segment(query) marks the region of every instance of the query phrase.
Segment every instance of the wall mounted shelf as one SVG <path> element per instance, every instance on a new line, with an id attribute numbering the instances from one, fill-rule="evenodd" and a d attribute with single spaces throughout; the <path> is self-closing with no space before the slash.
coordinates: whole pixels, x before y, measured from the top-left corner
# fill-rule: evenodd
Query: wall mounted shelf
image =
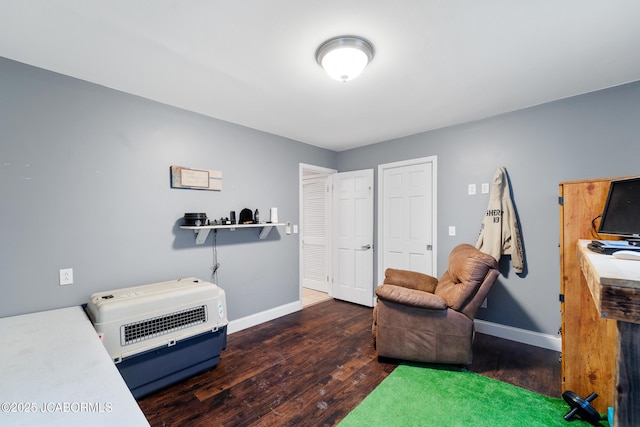
<path id="1" fill-rule="evenodd" d="M 224 230 L 235 231 L 236 229 L 255 228 L 259 228 L 260 230 L 259 238 L 262 240 L 266 238 L 273 228 L 279 226 L 285 226 L 285 223 L 262 223 L 258 224 L 244 224 L 222 225 L 196 226 L 180 226 L 181 229 L 192 230 L 195 232 L 196 238 L 196 244 L 203 244 L 206 240 L 211 230 Z"/>

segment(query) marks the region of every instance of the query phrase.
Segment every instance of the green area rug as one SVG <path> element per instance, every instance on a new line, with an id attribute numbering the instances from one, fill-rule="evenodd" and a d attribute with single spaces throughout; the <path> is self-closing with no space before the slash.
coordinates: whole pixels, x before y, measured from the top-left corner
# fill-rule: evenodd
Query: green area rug
<path id="1" fill-rule="evenodd" d="M 387 427 L 398 426 L 406 427 L 423 426 L 453 427 L 458 426 L 489 427 L 514 427 L 591 426 L 586 422 L 575 418 L 570 422 L 564 421 L 563 416 L 569 411 L 569 407 L 562 398 L 553 398 L 539 394 L 499 381 L 466 371 L 452 370 L 430 366 L 407 365 L 399 365 L 382 383 L 339 423 L 339 427 L 383 426 Z M 601 425 L 609 426 L 604 419 Z"/>

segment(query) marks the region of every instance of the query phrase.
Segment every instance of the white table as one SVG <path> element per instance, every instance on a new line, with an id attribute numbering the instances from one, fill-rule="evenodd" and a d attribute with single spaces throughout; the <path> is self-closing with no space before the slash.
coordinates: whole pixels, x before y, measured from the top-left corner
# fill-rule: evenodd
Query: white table
<path id="1" fill-rule="evenodd" d="M 0 319 L 0 425 L 5 426 L 150 426 L 98 337 L 92 325 L 81 307 L 66 308 Z"/>

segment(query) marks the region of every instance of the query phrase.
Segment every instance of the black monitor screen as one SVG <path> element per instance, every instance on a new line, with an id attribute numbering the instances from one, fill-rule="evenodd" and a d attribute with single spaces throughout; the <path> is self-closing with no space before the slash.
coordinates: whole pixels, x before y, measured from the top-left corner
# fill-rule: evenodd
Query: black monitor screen
<path id="1" fill-rule="evenodd" d="M 600 234 L 614 235 L 630 237 L 640 237 L 640 177 L 628 179 L 611 181 L 607 200 L 604 209 L 598 232 Z"/>

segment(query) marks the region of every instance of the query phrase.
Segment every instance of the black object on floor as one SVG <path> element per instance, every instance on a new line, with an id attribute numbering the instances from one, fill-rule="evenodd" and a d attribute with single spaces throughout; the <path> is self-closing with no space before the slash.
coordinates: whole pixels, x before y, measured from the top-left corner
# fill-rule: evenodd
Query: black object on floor
<path id="1" fill-rule="evenodd" d="M 584 399 L 577 394 L 569 390 L 568 390 L 561 394 L 567 404 L 572 408 L 564 417 L 565 421 L 570 421 L 576 415 L 583 420 L 586 421 L 595 426 L 601 426 L 600 422 L 601 418 L 600 414 L 596 410 L 590 403 L 593 400 L 598 396 L 596 393 L 591 393 L 588 397 Z"/>

